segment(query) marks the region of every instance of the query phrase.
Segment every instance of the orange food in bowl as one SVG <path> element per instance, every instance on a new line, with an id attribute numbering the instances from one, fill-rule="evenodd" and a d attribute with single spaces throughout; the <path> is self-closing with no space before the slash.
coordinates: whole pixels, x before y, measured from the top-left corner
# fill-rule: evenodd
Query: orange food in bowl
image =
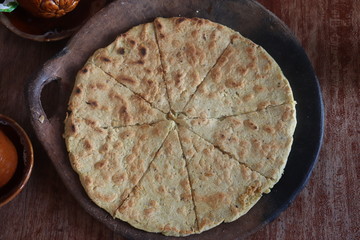
<path id="1" fill-rule="evenodd" d="M 37 17 L 50 18 L 58 18 L 75 9 L 75 8 L 78 4 L 80 0 L 61 0 L 63 1 L 55 0 L 17 0 L 21 7 L 22 7 L 32 14 Z"/>
<path id="2" fill-rule="evenodd" d="M 17 167 L 18 161 L 18 157 L 17 152 L 15 147 L 11 141 L 4 133 L 1 129 L 0 131 L 0 187 L 2 187 L 9 182 L 12 177 L 14 174 Z"/>

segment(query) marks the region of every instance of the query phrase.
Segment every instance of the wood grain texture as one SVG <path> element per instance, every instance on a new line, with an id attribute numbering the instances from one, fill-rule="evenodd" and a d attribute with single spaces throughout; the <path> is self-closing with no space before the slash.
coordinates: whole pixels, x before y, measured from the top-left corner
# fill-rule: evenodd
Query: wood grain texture
<path id="1" fill-rule="evenodd" d="M 322 89 L 326 112 L 324 144 L 318 162 L 308 184 L 289 208 L 274 221 L 249 238 L 255 240 L 272 239 L 360 239 L 360 233 L 360 155 L 360 69 L 360 1 L 344 0 L 321 0 L 317 1 L 303 0 L 260 0 L 259 2 L 284 21 L 299 39 L 313 64 Z M 25 106 L 23 90 L 30 75 L 38 70 L 44 62 L 65 46 L 66 41 L 54 43 L 37 43 L 17 37 L 0 25 L 0 113 L 8 115 L 18 121 L 30 134 L 34 144 L 35 156 L 34 172 L 24 191 L 14 200 L 0 210 L 0 240 L 21 239 L 112 239 L 124 240 L 121 236 L 114 234 L 87 214 L 67 191 L 40 145 L 32 133 Z M 52 96 L 43 96 L 47 99 L 52 99 Z"/>
<path id="2" fill-rule="evenodd" d="M 359 73 L 360 61 L 359 53 L 360 49 L 360 1 L 303 1 L 297 0 L 295 1 L 259 1 L 287 24 L 294 32 L 301 42 L 311 61 L 319 79 L 322 90 L 325 107 L 325 133 L 323 146 L 319 159 L 309 183 L 287 211 L 261 231 L 255 234 L 252 239 L 264 239 L 263 236 L 268 236 L 267 239 L 360 239 L 360 196 L 359 192 L 360 162 L 360 116 L 359 112 L 360 88 L 360 77 Z"/>

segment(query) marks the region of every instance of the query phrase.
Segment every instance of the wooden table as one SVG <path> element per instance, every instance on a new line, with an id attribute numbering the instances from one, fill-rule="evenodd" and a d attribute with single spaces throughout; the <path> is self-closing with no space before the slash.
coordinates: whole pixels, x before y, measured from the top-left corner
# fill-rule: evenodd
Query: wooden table
<path id="1" fill-rule="evenodd" d="M 289 26 L 300 40 L 314 66 L 322 89 L 326 112 L 326 124 L 324 142 L 318 162 L 308 184 L 289 208 L 274 221 L 248 239 L 360 239 L 360 106 L 360 5 L 358 1 L 346 0 L 321 0 L 317 1 L 307 0 L 260 0 L 262 4 L 273 12 Z M 46 154 L 32 132 L 24 100 L 24 88 L 31 74 L 37 71 L 45 61 L 62 49 L 66 41 L 50 43 L 38 43 L 23 39 L 10 32 L 4 27 L 0 25 L 0 113 L 8 115 L 16 120 L 30 133 L 35 152 L 35 166 L 31 179 L 22 193 L 13 201 L 0 209 L 0 240 L 25 239 L 124 239 L 109 230 L 86 213 L 68 192 L 61 181 Z"/>

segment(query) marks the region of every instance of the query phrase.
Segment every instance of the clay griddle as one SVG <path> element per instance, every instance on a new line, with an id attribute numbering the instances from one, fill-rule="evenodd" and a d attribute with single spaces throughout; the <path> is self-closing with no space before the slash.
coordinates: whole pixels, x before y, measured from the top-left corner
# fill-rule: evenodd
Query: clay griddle
<path id="1" fill-rule="evenodd" d="M 161 0 L 151 0 L 129 1 L 115 1 L 102 10 L 87 22 L 81 30 L 72 38 L 64 49 L 53 58 L 48 61 L 30 82 L 26 89 L 27 98 L 31 121 L 34 129 L 67 188 L 87 212 L 114 231 L 129 239 L 179 239 L 139 230 L 120 220 L 114 219 L 107 213 L 92 202 L 85 193 L 77 175 L 71 167 L 62 135 L 64 130 L 63 122 L 65 118 L 68 99 L 72 90 L 77 71 L 82 67 L 95 50 L 111 43 L 117 35 L 125 32 L 133 26 L 152 21 L 158 16 L 167 17 L 181 16 L 188 17 L 201 17 L 223 24 L 239 32 L 267 50 L 278 63 L 291 84 L 297 104 L 297 118 L 298 124 L 295 132 L 293 145 L 283 177 L 270 193 L 264 196 L 246 215 L 231 223 L 223 224 L 199 235 L 188 236 L 183 239 L 199 239 L 203 240 L 212 239 L 241 239 L 256 231 L 262 226 L 276 218 L 282 211 L 286 209 L 305 185 L 316 162 L 323 136 L 323 106 L 320 89 L 312 67 L 303 49 L 291 32 L 281 21 L 255 1 L 249 0 L 175 0 L 171 1 Z M 45 85 L 57 83 L 52 88 L 54 98 L 52 107 L 48 107 L 49 102 L 41 102 L 41 96 Z"/>

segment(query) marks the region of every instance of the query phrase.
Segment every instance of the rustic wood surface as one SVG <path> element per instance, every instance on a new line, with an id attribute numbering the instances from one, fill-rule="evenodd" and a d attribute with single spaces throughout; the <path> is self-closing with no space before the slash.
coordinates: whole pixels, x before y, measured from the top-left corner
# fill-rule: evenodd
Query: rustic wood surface
<path id="1" fill-rule="evenodd" d="M 359 1 L 345 0 L 321 0 L 317 1 L 303 0 L 259 0 L 263 5 L 284 21 L 300 40 L 312 63 L 319 79 L 323 94 L 326 114 L 324 143 L 316 166 L 308 184 L 289 208 L 274 221 L 253 235 L 249 239 L 360 239 L 360 105 L 360 5 Z M 31 74 L 37 71 L 44 62 L 64 47 L 66 41 L 51 43 L 39 43 L 23 39 L 10 32 L 4 27 L 0 25 L 0 113 L 8 115 L 18 121 L 29 133 L 33 141 L 35 153 L 35 164 L 32 176 L 24 191 L 10 203 L 0 209 L 0 240 L 25 239 L 108 239 L 125 240 L 122 237 L 113 233 L 86 213 L 67 191 L 33 133 L 29 122 L 24 99 L 24 88 Z M 43 96 L 49 100 L 52 96 Z"/>

